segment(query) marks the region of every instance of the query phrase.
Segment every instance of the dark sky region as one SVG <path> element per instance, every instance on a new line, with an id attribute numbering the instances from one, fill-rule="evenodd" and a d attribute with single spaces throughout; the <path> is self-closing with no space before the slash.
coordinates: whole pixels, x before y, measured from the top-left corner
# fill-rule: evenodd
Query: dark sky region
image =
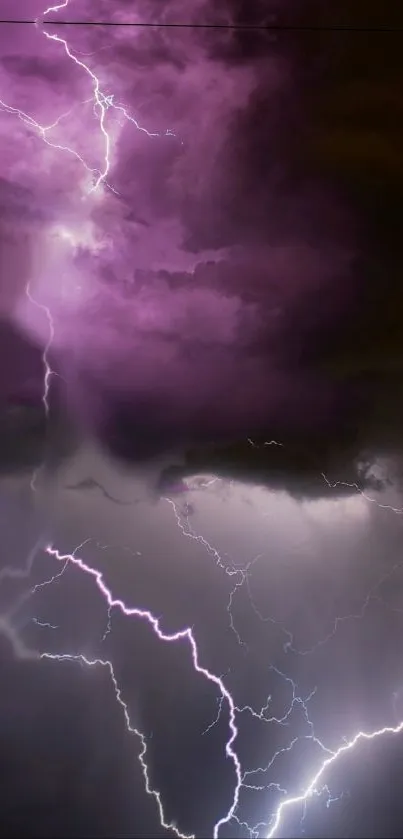
<path id="1" fill-rule="evenodd" d="M 42 0 L 0 0 L 0 17 L 21 23 L 0 23 L 0 657 L 2 671 L 0 701 L 1 834 L 14 837 L 290 837 L 374 837 L 402 835 L 401 776 L 403 715 L 402 630 L 403 399 L 402 280 L 403 17 L 400 4 L 302 2 L 101 0 L 63 0 L 47 13 Z M 209 24 L 273 24 L 272 31 L 199 27 Z M 92 21 L 154 23 L 155 27 L 93 26 Z"/>

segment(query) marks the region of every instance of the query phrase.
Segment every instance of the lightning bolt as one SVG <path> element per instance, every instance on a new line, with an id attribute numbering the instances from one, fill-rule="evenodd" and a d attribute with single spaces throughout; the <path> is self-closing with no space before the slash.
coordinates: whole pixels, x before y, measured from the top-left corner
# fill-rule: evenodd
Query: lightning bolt
<path id="1" fill-rule="evenodd" d="M 288 708 L 281 717 L 271 716 L 267 716 L 271 700 L 271 696 L 269 696 L 265 705 L 258 711 L 254 710 L 250 705 L 246 705 L 240 708 L 236 707 L 237 713 L 242 713 L 247 712 L 256 719 L 268 723 L 276 723 L 280 725 L 286 725 L 296 705 L 300 705 L 303 710 L 305 718 L 312 732 L 311 737 L 324 749 L 323 744 L 313 735 L 313 724 L 310 719 L 308 713 L 307 704 L 317 691 L 316 686 L 305 699 L 302 699 L 297 692 L 297 686 L 294 680 L 289 676 L 285 674 L 278 668 L 272 665 L 268 669 L 277 675 L 292 687 L 292 697 Z M 251 774 L 251 770 L 248 770 L 243 777 Z"/>
<path id="2" fill-rule="evenodd" d="M 288 808 L 301 804 L 304 809 L 302 820 L 305 818 L 307 805 L 312 798 L 324 792 L 327 794 L 327 807 L 347 794 L 343 792 L 338 798 L 332 797 L 329 787 L 325 784 L 318 788 L 318 784 L 326 772 L 327 768 L 346 752 L 351 751 L 361 740 L 371 740 L 386 734 L 399 734 L 403 729 L 403 720 L 395 726 L 386 726 L 373 732 L 360 731 L 334 751 L 325 746 L 315 735 L 313 724 L 308 715 L 307 703 L 316 692 L 316 687 L 305 700 L 299 696 L 295 682 L 274 666 L 271 669 L 292 685 L 292 698 L 289 706 L 281 717 L 269 716 L 271 696 L 259 711 L 249 705 L 239 706 L 234 703 L 236 713 L 240 715 L 247 713 L 255 719 L 265 723 L 287 724 L 294 708 L 298 703 L 302 708 L 311 732 L 307 735 L 300 735 L 292 739 L 288 746 L 276 751 L 266 766 L 248 770 L 244 772 L 240 789 L 249 789 L 259 791 L 275 789 L 285 797 L 280 801 L 267 834 L 267 839 L 274 837 L 280 829 L 284 814 Z M 290 797 L 285 789 L 275 782 L 264 785 L 253 783 L 250 779 L 257 773 L 266 773 L 281 755 L 289 752 L 304 739 L 314 742 L 327 756 L 303 793 Z M 358 613 L 335 618 L 333 629 L 309 650 L 299 650 L 293 646 L 293 634 L 281 626 L 288 639 L 284 646 L 285 653 L 289 650 L 302 656 L 315 652 L 318 647 L 326 644 L 336 633 L 340 624 L 347 620 L 362 619 L 371 600 L 377 598 L 383 601 L 376 592 L 403 564 L 399 561 L 375 583 L 366 596 Z M 184 536 L 199 542 L 215 559 L 217 566 L 230 576 L 240 573 L 235 567 L 225 563 L 217 550 L 202 536 L 193 531 L 186 516 L 186 525 L 182 520 L 177 506 L 172 499 L 166 498 L 173 508 L 177 525 Z M 240 644 L 243 643 L 234 625 L 231 610 L 233 598 L 237 590 L 245 584 L 248 590 L 251 606 L 261 621 L 268 621 L 278 626 L 277 621 L 270 617 L 263 616 L 254 603 L 249 584 L 250 576 L 250 568 L 262 555 L 257 555 L 241 572 L 241 576 L 231 591 L 227 609 L 230 615 L 230 624 Z M 330 481 L 322 471 L 321 475 L 329 488 L 344 486 L 358 493 L 367 501 L 396 514 L 402 514 L 403 510 L 392 505 L 383 504 L 360 488 L 356 482 Z M 267 824 L 262 822 L 252 827 L 246 822 L 240 820 L 235 809 L 232 819 L 246 829 L 253 839 L 259 836 L 261 828 L 267 829 Z M 202 734 L 207 734 L 218 722 L 222 709 L 222 698 L 220 699 L 216 716 Z M 277 440 L 264 442 L 264 446 L 283 446 Z M 260 446 L 248 437 L 248 443 L 256 449 Z"/>
<path id="3" fill-rule="evenodd" d="M 0 99 L 0 109 L 6 113 L 16 116 L 26 127 L 36 132 L 42 141 L 51 148 L 61 152 L 65 152 L 77 159 L 84 168 L 94 177 L 99 175 L 99 170 L 92 168 L 76 150 L 66 145 L 54 142 L 48 136 L 52 131 L 60 125 L 61 121 L 71 115 L 75 106 L 63 113 L 58 117 L 50 125 L 42 125 L 33 117 L 21 109 L 10 105 Z M 90 99 L 86 100 L 81 104 L 86 104 L 94 100 Z"/>
<path id="4" fill-rule="evenodd" d="M 331 482 L 322 471 L 321 475 L 329 488 L 334 488 L 337 486 L 343 486 L 354 490 L 358 493 L 367 501 L 374 504 L 381 509 L 389 510 L 396 514 L 401 515 L 403 514 L 403 509 L 395 507 L 392 505 L 382 504 L 375 498 L 366 494 L 364 490 L 362 490 L 356 482 L 349 482 L 339 481 Z"/>
<path id="5" fill-rule="evenodd" d="M 247 442 L 254 448 L 259 448 L 262 446 L 268 447 L 273 446 L 284 447 L 284 443 L 277 441 L 273 439 L 269 441 L 264 441 L 263 444 L 259 444 L 254 441 L 250 438 L 247 438 Z"/>
<path id="6" fill-rule="evenodd" d="M 300 656 L 306 656 L 312 654 L 320 647 L 325 645 L 329 640 L 335 636 L 340 626 L 346 621 L 361 620 L 364 616 L 372 600 L 378 599 L 383 605 L 386 605 L 382 597 L 376 593 L 381 587 L 383 583 L 391 579 L 397 570 L 401 569 L 403 565 L 403 561 L 399 561 L 393 565 L 391 569 L 380 577 L 376 583 L 370 589 L 362 603 L 361 607 L 357 613 L 338 616 L 334 619 L 331 631 L 321 639 L 316 642 L 311 648 L 301 650 L 295 647 L 292 634 L 290 632 L 290 639 L 286 644 L 284 648 L 286 652 L 289 650 Z"/>
<path id="7" fill-rule="evenodd" d="M 88 194 L 95 191 L 103 184 L 113 191 L 117 192 L 106 180 L 110 170 L 112 161 L 112 140 L 107 128 L 107 111 L 112 109 L 122 116 L 138 130 L 151 138 L 163 136 L 175 136 L 174 132 L 167 130 L 162 133 L 149 131 L 132 116 L 124 105 L 115 102 L 114 94 L 107 94 L 103 92 L 99 78 L 87 64 L 73 52 L 66 40 L 55 33 L 48 33 L 43 25 L 49 15 L 56 14 L 69 6 L 69 0 L 62 0 L 64 2 L 50 6 L 44 11 L 41 19 L 37 19 L 36 25 L 41 27 L 42 33 L 47 40 L 60 44 L 68 59 L 83 71 L 89 78 L 93 91 L 92 98 L 86 100 L 83 104 L 92 101 L 103 143 L 103 159 L 99 168 L 95 169 L 73 148 L 65 144 L 53 142 L 48 135 L 67 117 L 72 113 L 74 107 L 60 115 L 50 125 L 42 125 L 32 116 L 15 106 L 8 104 L 0 98 L 0 110 L 15 116 L 28 128 L 35 131 L 46 145 L 60 152 L 64 152 L 76 158 L 92 178 L 92 183 L 88 190 Z M 49 415 L 49 395 L 52 376 L 57 374 L 50 366 L 49 355 L 54 338 L 55 331 L 53 318 L 49 307 L 35 298 L 29 282 L 26 287 L 26 295 L 31 304 L 44 313 L 48 326 L 48 337 L 42 355 L 44 374 L 42 399 L 46 419 Z M 34 471 L 31 482 L 31 488 L 35 491 L 39 474 L 42 467 Z"/>
<path id="8" fill-rule="evenodd" d="M 145 133 L 149 138 L 163 136 L 158 132 L 152 132 L 143 126 L 130 114 L 125 106 L 114 102 L 114 94 L 105 94 L 101 88 L 101 81 L 91 68 L 74 53 L 66 40 L 55 33 L 49 33 L 42 27 L 42 32 L 47 39 L 60 44 L 69 60 L 84 71 L 91 81 L 93 92 L 94 110 L 98 117 L 98 122 L 103 141 L 104 151 L 102 164 L 89 191 L 94 191 L 104 182 L 108 175 L 111 165 L 112 141 L 107 129 L 107 113 L 110 108 L 118 112 L 139 131 Z M 62 3 L 49 7 L 43 12 L 42 19 L 36 21 L 37 25 L 46 23 L 46 17 L 68 7 L 70 0 L 66 0 Z M 176 136 L 171 130 L 164 131 L 164 136 Z M 86 170 L 94 172 L 81 158 Z"/>
<path id="9" fill-rule="evenodd" d="M 213 546 L 201 535 L 195 533 L 190 524 L 188 517 L 185 525 L 182 523 L 178 507 L 172 499 L 168 497 L 163 497 L 163 500 L 167 502 L 172 507 L 178 527 L 184 536 L 201 544 L 214 559 L 218 567 L 224 571 L 229 576 L 239 575 L 239 569 L 237 569 L 232 565 L 227 565 L 223 559 L 219 551 Z"/>
<path id="10" fill-rule="evenodd" d="M 189 834 L 181 833 L 174 822 L 167 822 L 165 818 L 164 810 L 160 792 L 152 787 L 150 782 L 148 766 L 146 761 L 147 745 L 147 741 L 145 735 L 137 728 L 132 726 L 127 705 L 123 699 L 119 685 L 111 661 L 98 658 L 90 659 L 83 655 L 55 654 L 45 652 L 40 654 L 41 659 L 48 659 L 61 662 L 70 661 L 74 661 L 88 667 L 102 667 L 108 670 L 114 690 L 116 700 L 123 712 L 126 728 L 129 734 L 134 735 L 140 740 L 141 748 L 139 755 L 139 760 L 142 771 L 146 793 L 154 798 L 157 804 L 161 826 L 168 830 L 174 832 L 178 839 L 195 839 L 194 834 Z M 167 635 L 164 640 L 168 639 Z"/>
<path id="11" fill-rule="evenodd" d="M 403 727 L 403 721 L 393 728 L 388 726 L 371 733 L 359 732 L 350 742 L 345 742 L 335 751 L 328 748 L 316 737 L 307 706 L 315 692 L 316 687 L 306 698 L 302 698 L 293 679 L 278 668 L 273 666 L 268 669 L 290 685 L 292 695 L 288 707 L 280 717 L 269 715 L 270 697 L 259 711 L 249 705 L 239 706 L 224 683 L 224 676 L 216 676 L 201 665 L 196 640 L 192 629 L 188 627 L 177 632 L 169 634 L 163 631 L 160 620 L 147 610 L 129 606 L 115 597 L 106 585 L 101 572 L 76 555 L 84 546 L 94 541 L 90 536 L 76 547 L 71 554 L 61 554 L 54 546 L 46 545 L 46 553 L 61 564 L 61 570 L 45 581 L 38 583 L 31 589 L 29 596 L 63 576 L 67 567 L 72 565 L 93 579 L 107 606 L 109 621 L 113 610 L 118 610 L 127 617 L 134 617 L 147 622 L 161 641 L 167 643 L 188 643 L 194 670 L 217 686 L 219 696 L 217 716 L 203 734 L 208 733 L 218 721 L 225 703 L 229 712 L 229 736 L 224 750 L 234 766 L 236 781 L 232 802 L 227 812 L 214 826 L 214 837 L 218 837 L 220 828 L 232 820 L 247 829 L 250 836 L 257 839 L 262 829 L 268 830 L 267 839 L 277 834 L 281 827 L 283 816 L 288 809 L 299 804 L 303 807 L 303 819 L 308 804 L 313 798 L 325 792 L 328 806 L 335 800 L 326 784 L 319 785 L 328 767 L 344 753 L 352 749 L 362 739 L 370 740 L 387 733 L 399 733 Z M 293 737 L 289 744 L 276 752 L 265 766 L 243 771 L 234 747 L 238 732 L 237 718 L 246 713 L 263 723 L 276 723 L 283 726 L 288 725 L 293 709 L 298 706 L 303 710 L 309 733 Z M 268 772 L 280 756 L 292 752 L 296 745 L 302 741 L 313 742 L 326 756 L 305 792 L 295 796 L 288 796 L 287 790 L 278 782 L 256 783 L 254 776 Z M 179 839 L 190 839 L 187 834 L 181 833 L 175 824 L 166 820 L 160 793 L 152 787 L 147 762 L 147 737 L 131 725 L 127 708 L 122 696 L 111 661 L 100 658 L 91 659 L 83 655 L 59 654 L 44 652 L 39 657 L 61 661 L 72 660 L 89 667 L 100 666 L 108 669 L 113 685 L 117 702 L 122 707 L 128 732 L 137 736 L 141 743 L 140 760 L 146 792 L 155 798 L 162 826 L 175 832 Z M 283 797 L 272 819 L 270 828 L 262 822 L 252 827 L 238 817 L 239 797 L 242 789 L 262 792 L 275 791 Z M 25 647 L 10 629 L 6 627 L 16 655 L 25 658 L 32 658 L 34 654 Z M 45 629 L 56 629 L 55 625 L 36 619 L 37 623 Z M 25 574 L 32 572 L 32 553 L 27 562 Z M 215 552 L 209 542 L 201 537 L 201 544 Z M 107 545 L 98 545 L 104 550 Z"/>
<path id="12" fill-rule="evenodd" d="M 49 362 L 49 352 L 51 348 L 54 337 L 54 322 L 49 307 L 37 301 L 32 295 L 30 287 L 30 282 L 27 283 L 26 290 L 26 295 L 31 303 L 33 305 L 44 313 L 46 317 L 48 325 L 48 338 L 45 345 L 42 356 L 43 368 L 44 368 L 43 391 L 42 400 L 46 417 L 49 417 L 49 394 L 52 374 L 54 374 Z"/>
<path id="13" fill-rule="evenodd" d="M 233 820 L 253 837 L 260 835 L 261 829 L 267 830 L 267 839 L 279 835 L 286 812 L 299 805 L 305 808 L 316 795 L 326 791 L 329 805 L 332 800 L 327 784 L 322 783 L 329 767 L 346 753 L 353 750 L 363 741 L 400 733 L 403 729 L 403 720 L 394 727 L 387 726 L 371 733 L 361 731 L 334 751 L 326 747 L 316 736 L 308 711 L 308 704 L 317 688 L 304 698 L 300 694 L 296 683 L 290 676 L 273 665 L 268 668 L 291 689 L 291 698 L 282 715 L 270 715 L 271 696 L 261 708 L 238 704 L 226 685 L 224 676 L 218 676 L 202 665 L 193 628 L 187 627 L 173 633 L 163 632 L 160 619 L 147 610 L 128 606 L 123 600 L 115 598 L 105 582 L 101 572 L 76 555 L 90 539 L 86 540 L 70 554 L 63 555 L 54 546 L 46 545 L 46 553 L 61 565 L 61 569 L 48 578 L 38 583 L 18 599 L 6 616 L 0 619 L 0 632 L 9 639 L 17 657 L 56 660 L 60 662 L 73 661 L 86 667 L 102 667 L 108 671 L 117 702 L 122 711 L 128 733 L 137 737 L 141 745 L 139 757 L 146 792 L 156 801 L 161 826 L 174 832 L 179 839 L 194 839 L 194 837 L 180 832 L 175 823 L 167 821 L 160 792 L 152 787 L 147 760 L 147 737 L 133 725 L 110 659 L 44 652 L 37 655 L 26 648 L 8 622 L 25 601 L 46 586 L 52 586 L 72 566 L 93 580 L 107 607 L 108 622 L 102 640 L 110 633 L 113 611 L 118 610 L 126 617 L 145 621 L 162 643 L 187 645 L 194 671 L 215 686 L 218 694 L 217 716 L 205 730 L 205 735 L 216 725 L 225 706 L 228 712 L 228 738 L 225 745 L 225 753 L 233 768 L 235 783 L 231 803 L 227 811 L 214 825 L 213 836 L 217 839 L 221 828 Z M 93 167 L 75 148 L 52 140 L 52 134 L 74 110 L 63 113 L 49 125 L 43 125 L 26 112 L 0 99 L 0 110 L 16 118 L 29 130 L 35 132 L 42 142 L 59 153 L 73 156 L 91 178 L 88 194 L 105 187 L 116 192 L 109 180 L 113 164 L 113 141 L 108 125 L 110 111 L 150 138 L 176 135 L 171 131 L 153 132 L 142 126 L 123 104 L 115 101 L 115 94 L 104 91 L 101 79 L 82 58 L 83 54 L 73 50 L 66 39 L 45 29 L 47 17 L 69 7 L 69 0 L 48 7 L 36 23 L 47 40 L 58 44 L 68 60 L 80 69 L 91 85 L 92 96 L 81 104 L 92 103 L 102 143 L 102 159 L 98 167 Z M 302 710 L 308 733 L 292 738 L 288 745 L 277 750 L 266 766 L 244 771 L 235 748 L 238 732 L 238 718 L 248 715 L 260 723 L 287 726 L 295 708 Z M 280 756 L 293 750 L 296 744 L 304 740 L 314 743 L 326 756 L 303 793 L 292 797 L 277 781 L 264 785 L 253 783 L 254 776 L 266 773 Z M 218 550 L 202 536 L 195 533 L 187 518 L 185 524 L 173 499 L 164 498 L 172 507 L 177 525 L 185 537 L 199 543 L 214 560 L 218 568 L 235 582 L 230 592 L 227 607 L 230 627 L 240 646 L 246 647 L 235 625 L 232 610 L 234 599 L 242 588 L 246 588 L 251 606 L 261 621 L 279 625 L 273 618 L 263 616 L 254 604 L 249 583 L 252 567 L 261 555 L 257 556 L 241 568 L 226 562 Z M 268 828 L 267 824 L 260 823 L 252 827 L 238 816 L 241 789 L 274 790 L 283 796 Z M 51 380 L 54 375 L 49 358 L 55 334 L 51 310 L 36 299 L 28 282 L 25 293 L 31 304 L 42 311 L 48 323 L 48 336 L 42 355 L 44 376 L 42 400 L 46 419 L 49 415 Z M 288 640 L 283 648 L 304 656 L 326 642 L 335 634 L 341 621 L 363 616 L 371 597 L 375 597 L 383 578 L 367 596 L 359 613 L 336 618 L 332 632 L 307 651 L 294 649 L 292 633 L 280 626 Z M 5 569 L 0 574 L 0 581 L 7 577 L 30 577 L 39 545 L 35 545 L 23 569 Z M 382 504 L 362 491 L 356 483 L 330 482 L 322 472 L 322 477 L 330 489 L 340 484 L 360 493 L 366 500 L 399 514 L 403 513 L 402 509 Z M 248 444 L 254 448 L 285 445 L 275 440 L 269 440 L 259 444 L 247 437 Z M 57 625 L 34 617 L 32 622 L 45 630 L 57 630 Z M 32 489 L 36 489 L 37 471 L 31 482 Z M 205 487 L 214 482 L 214 477 Z"/>
<path id="14" fill-rule="evenodd" d="M 235 595 L 245 586 L 251 606 L 261 622 L 270 622 L 278 628 L 288 638 L 284 646 L 285 650 L 292 646 L 293 636 L 291 632 L 281 625 L 274 619 L 270 617 L 265 618 L 255 605 L 250 588 L 250 579 L 253 567 L 263 554 L 259 553 L 242 567 L 238 567 L 231 563 L 227 564 L 218 550 L 201 534 L 197 534 L 190 525 L 188 515 L 184 524 L 177 504 L 169 497 L 162 498 L 172 507 L 177 525 L 183 536 L 199 543 L 215 561 L 216 565 L 229 577 L 235 577 L 236 581 L 232 589 L 229 593 L 229 598 L 227 606 L 230 627 L 236 638 L 239 645 L 247 650 L 247 646 L 241 637 L 235 625 L 232 608 Z M 216 482 L 212 480 L 200 487 L 204 489 Z M 272 441 L 277 445 L 281 444 Z"/>
<path id="15" fill-rule="evenodd" d="M 328 767 L 334 763 L 344 754 L 354 749 L 360 741 L 371 741 L 386 734 L 395 735 L 403 731 L 403 720 L 396 727 L 386 726 L 380 729 L 370 732 L 359 731 L 351 740 L 343 744 L 329 757 L 325 759 L 320 768 L 313 777 L 310 783 L 304 792 L 300 795 L 284 799 L 280 803 L 271 827 L 267 835 L 266 839 L 271 839 L 277 834 L 282 822 L 282 819 L 285 811 L 298 804 L 304 805 L 311 798 L 318 793 L 317 784 L 325 774 Z"/>
<path id="16" fill-rule="evenodd" d="M 134 607 L 128 607 L 121 599 L 115 598 L 105 583 L 101 572 L 84 561 L 74 553 L 65 555 L 60 554 L 57 549 L 50 545 L 46 547 L 46 552 L 64 565 L 66 562 L 76 567 L 82 572 L 93 578 L 98 589 L 110 610 L 117 609 L 126 617 L 135 617 L 148 623 L 160 641 L 167 643 L 186 642 L 189 646 L 194 670 L 210 682 L 215 685 L 227 705 L 229 717 L 229 737 L 225 746 L 226 755 L 233 765 L 236 781 L 232 803 L 227 813 L 214 826 L 214 839 L 218 836 L 220 827 L 230 821 L 238 805 L 240 788 L 242 783 L 242 771 L 240 762 L 234 747 L 234 743 L 238 734 L 236 723 L 236 710 L 234 701 L 221 678 L 202 666 L 199 660 L 199 653 L 193 630 L 189 627 L 173 633 L 166 633 L 161 629 L 160 620 L 147 610 Z M 117 698 L 121 705 L 120 695 L 113 672 L 112 663 L 98 660 L 93 663 L 81 656 L 83 662 L 90 665 L 96 663 L 108 666 L 117 692 Z M 148 774 L 145 774 L 146 788 L 149 792 Z M 176 831 L 178 836 L 182 839 L 187 839 L 186 835 Z M 163 819 L 163 814 L 160 803 L 160 798 L 156 798 L 160 807 L 160 815 Z M 55 655 L 58 660 L 66 657 Z M 164 827 L 168 826 L 162 822 Z M 143 747 L 145 742 L 143 737 Z"/>

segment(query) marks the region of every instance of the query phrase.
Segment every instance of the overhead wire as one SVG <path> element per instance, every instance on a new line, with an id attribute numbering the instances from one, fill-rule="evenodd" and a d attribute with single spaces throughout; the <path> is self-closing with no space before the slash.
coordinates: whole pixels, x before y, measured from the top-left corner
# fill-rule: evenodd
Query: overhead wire
<path id="1" fill-rule="evenodd" d="M 60 20 L 47 18 L 46 20 L 36 19 L 0 19 L 0 24 L 21 25 L 36 25 L 40 24 L 48 26 L 82 26 L 115 27 L 190 29 L 234 30 L 247 31 L 268 31 L 279 32 L 283 31 L 302 32 L 345 32 L 368 33 L 403 33 L 403 26 L 371 26 L 335 25 L 299 25 L 270 23 L 266 24 L 220 23 L 151 22 L 135 21 L 103 21 L 95 20 L 91 21 L 79 20 Z"/>

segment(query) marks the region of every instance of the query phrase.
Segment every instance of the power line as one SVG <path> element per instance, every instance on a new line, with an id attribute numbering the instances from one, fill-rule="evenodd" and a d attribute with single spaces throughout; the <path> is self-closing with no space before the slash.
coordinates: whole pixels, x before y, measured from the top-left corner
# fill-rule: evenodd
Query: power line
<path id="1" fill-rule="evenodd" d="M 181 29 L 197 29 L 253 31 L 274 31 L 309 32 L 345 32 L 368 33 L 403 33 L 403 26 L 387 26 L 381 27 L 341 25 L 326 26 L 316 25 L 257 24 L 184 23 L 123 22 L 115 21 L 93 21 L 71 20 L 72 21 L 49 19 L 43 21 L 31 19 L 0 19 L 0 24 L 27 25 L 36 25 L 40 23 L 47 26 L 86 26 L 109 27 L 121 27 Z"/>

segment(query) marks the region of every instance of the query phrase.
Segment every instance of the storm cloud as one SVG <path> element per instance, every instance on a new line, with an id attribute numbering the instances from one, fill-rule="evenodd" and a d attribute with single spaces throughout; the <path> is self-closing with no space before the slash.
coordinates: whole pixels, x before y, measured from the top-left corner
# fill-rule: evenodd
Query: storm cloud
<path id="1" fill-rule="evenodd" d="M 355 474 L 355 462 L 365 453 L 398 447 L 402 408 L 398 325 L 401 306 L 396 220 L 388 226 L 376 210 L 375 181 L 362 190 L 364 160 L 349 136 L 340 137 L 353 82 L 341 74 L 344 51 L 354 51 L 358 81 L 365 99 L 368 44 L 345 37 L 343 46 L 332 37 L 330 54 L 319 35 L 308 57 L 302 42 L 297 49 L 281 33 L 129 28 L 44 27 L 56 40 L 46 39 L 40 28 L 14 28 L 2 46 L 1 165 L 1 305 L 3 317 L 42 352 L 50 329 L 44 306 L 52 312 L 54 332 L 50 359 L 60 378 L 53 377 L 54 423 L 60 413 L 83 434 L 96 437 L 112 455 L 131 463 L 175 449 L 185 458 L 227 469 L 229 446 L 231 467 L 255 475 L 255 460 L 247 439 L 281 438 L 293 452 L 316 450 L 314 461 L 326 462 L 340 452 L 340 469 Z M 290 21 L 290 10 L 227 4 L 194 3 L 191 18 L 181 3 L 159 4 L 158 12 L 148 2 L 137 4 L 133 20 L 254 23 Z M 60 40 L 68 32 L 71 52 L 97 76 L 106 99 L 105 125 L 111 139 L 108 173 L 96 191 L 90 189 L 105 164 L 105 144 L 93 98 L 93 79 L 83 66 L 69 59 Z M 110 19 L 110 6 L 88 2 L 80 5 L 81 20 Z M 332 112 L 338 148 L 320 130 L 331 98 L 339 105 Z M 397 61 L 390 40 L 379 86 L 389 85 Z M 395 169 L 383 167 L 384 189 L 393 189 Z M 127 18 L 128 8 L 121 3 L 111 19 Z M 78 12 L 71 7 L 58 13 L 64 21 Z M 40 392 L 41 371 L 37 364 L 34 391 Z M 39 306 L 33 306 L 25 293 L 27 283 Z M 8 372 L 19 382 L 12 356 Z M 315 73 L 320 63 L 329 87 Z M 3 383 L 5 401 L 11 387 Z M 384 139 L 384 158 L 391 152 Z"/>

